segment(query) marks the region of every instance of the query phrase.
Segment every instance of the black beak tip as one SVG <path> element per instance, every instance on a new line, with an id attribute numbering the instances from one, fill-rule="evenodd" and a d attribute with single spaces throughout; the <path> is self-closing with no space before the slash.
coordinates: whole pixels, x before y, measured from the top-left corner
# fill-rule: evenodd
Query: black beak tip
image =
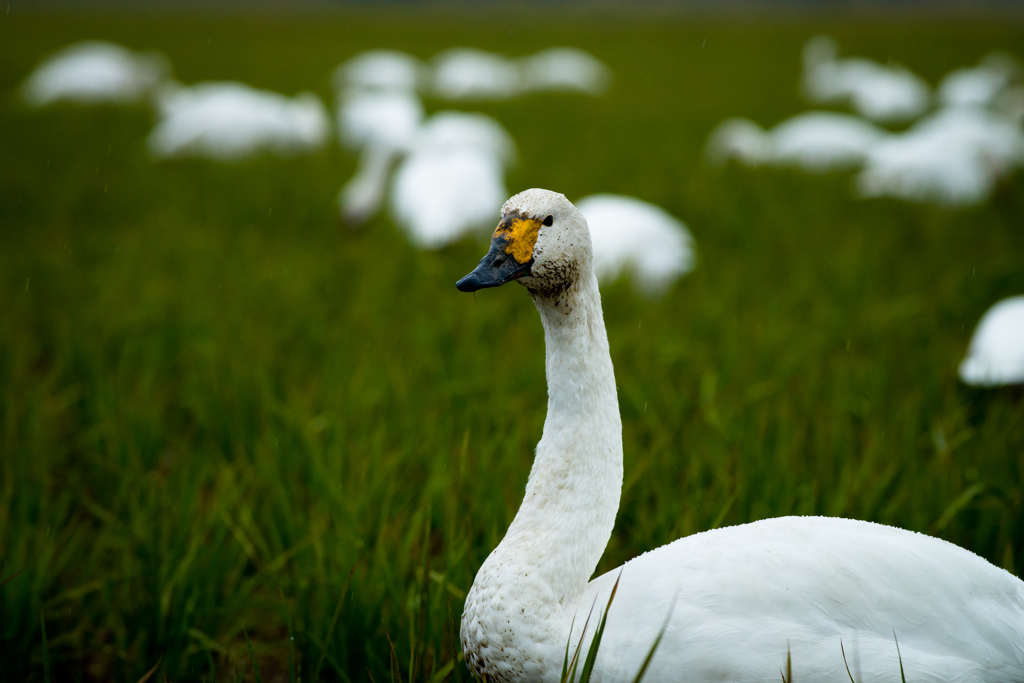
<path id="1" fill-rule="evenodd" d="M 481 288 L 480 278 L 474 273 L 470 273 L 457 281 L 456 286 L 459 291 L 466 292 L 474 292 Z"/>

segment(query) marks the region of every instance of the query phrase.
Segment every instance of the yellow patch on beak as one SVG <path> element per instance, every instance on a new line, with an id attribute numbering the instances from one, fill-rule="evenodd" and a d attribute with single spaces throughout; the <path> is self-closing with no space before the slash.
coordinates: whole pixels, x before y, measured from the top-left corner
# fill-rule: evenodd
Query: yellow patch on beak
<path id="1" fill-rule="evenodd" d="M 510 255 L 520 264 L 525 264 L 531 260 L 533 252 L 542 223 L 537 220 L 513 215 L 506 217 L 501 221 L 494 234 L 495 238 L 502 237 L 506 242 L 505 252 Z"/>

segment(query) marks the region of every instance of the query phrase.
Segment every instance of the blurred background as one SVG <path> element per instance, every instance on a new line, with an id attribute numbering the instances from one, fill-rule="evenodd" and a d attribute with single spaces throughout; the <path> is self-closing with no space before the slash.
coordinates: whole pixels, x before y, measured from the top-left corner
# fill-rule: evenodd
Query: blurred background
<path id="1" fill-rule="evenodd" d="M 527 293 L 515 285 L 465 296 L 452 285 L 482 257 L 504 198 L 533 186 L 563 192 L 591 223 L 624 426 L 625 478 L 617 526 L 597 573 L 683 535 L 785 514 L 844 515 L 944 537 L 1019 575 L 1024 568 L 1024 306 L 1024 235 L 1024 15 L 1010 3 L 891 7 L 805 3 L 611 5 L 243 4 L 68 5 L 0 4 L 0 656 L 7 680 L 220 681 L 464 681 L 458 634 L 463 599 L 481 562 L 501 538 L 519 505 L 546 409 L 542 330 Z"/>

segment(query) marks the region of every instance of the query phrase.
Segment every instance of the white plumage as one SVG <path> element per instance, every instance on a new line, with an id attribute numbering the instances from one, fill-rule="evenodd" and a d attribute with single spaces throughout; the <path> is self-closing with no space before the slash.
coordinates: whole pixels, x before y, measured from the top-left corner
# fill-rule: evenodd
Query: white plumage
<path id="1" fill-rule="evenodd" d="M 981 319 L 972 336 L 967 353 L 959 368 L 959 374 L 962 381 L 970 385 L 985 387 L 1024 383 L 1024 296 L 1017 296 L 1002 300 L 990 308 Z"/>
<path id="2" fill-rule="evenodd" d="M 976 204 L 987 199 L 991 194 L 998 179 L 1024 162 L 1024 133 L 1016 123 L 994 111 L 973 107 L 955 107 L 941 110 L 921 121 L 901 135 L 890 137 L 870 150 L 864 168 L 857 179 L 857 189 L 863 197 L 892 196 L 915 201 L 932 201 L 953 206 Z"/>
<path id="3" fill-rule="evenodd" d="M 433 91 L 438 97 L 455 100 L 492 99 L 505 99 L 519 94 L 523 86 L 518 64 L 500 55 L 469 48 L 452 48 L 433 57 Z"/>
<path id="4" fill-rule="evenodd" d="M 557 91 L 580 92 L 596 95 L 606 92 L 611 80 L 610 69 L 590 54 L 577 48 L 559 47 L 546 49 L 522 59 L 522 81 L 525 89 L 533 91 Z"/>
<path id="5" fill-rule="evenodd" d="M 767 165 L 793 166 L 812 172 L 859 166 L 875 145 L 887 136 L 885 131 L 862 119 L 848 115 L 830 112 L 808 112 L 788 119 L 766 132 L 755 123 L 745 119 L 729 119 L 718 126 L 709 138 L 706 149 L 707 158 L 720 163 L 733 158 L 749 166 Z"/>
<path id="6" fill-rule="evenodd" d="M 410 91 L 414 91 L 423 84 L 426 67 L 416 58 L 406 53 L 395 50 L 372 50 L 358 54 L 336 68 L 333 77 L 335 90 L 340 91 L 356 88 Z"/>
<path id="7" fill-rule="evenodd" d="M 810 40 L 804 49 L 804 66 L 803 85 L 804 93 L 810 101 L 822 104 L 848 103 L 861 115 L 877 121 L 899 121 L 913 118 L 926 111 L 930 100 L 930 89 L 923 80 L 902 66 L 884 66 L 864 58 L 837 59 L 837 48 L 833 40 L 823 35 Z"/>
<path id="8" fill-rule="evenodd" d="M 637 287 L 647 295 L 658 295 L 666 289 L 677 279 L 694 268 L 696 260 L 692 237 L 684 224 L 659 207 L 631 197 L 608 194 L 600 194 L 586 197 L 576 202 L 576 206 L 586 219 L 591 233 L 594 269 L 600 282 L 612 282 L 625 271 L 629 271 Z"/>
<path id="9" fill-rule="evenodd" d="M 1012 56 L 998 52 L 987 55 L 977 67 L 957 69 L 946 75 L 940 83 L 937 91 L 938 99 L 943 106 L 980 106 L 985 107 L 993 105 L 1000 94 L 1020 78 L 1020 66 Z"/>
<path id="10" fill-rule="evenodd" d="M 351 89 L 339 94 L 337 100 L 337 125 L 340 142 L 352 149 L 360 149 L 367 146 L 377 146 L 404 151 L 410 149 L 424 114 L 423 104 L 414 92 Z"/>
<path id="11" fill-rule="evenodd" d="M 600 612 L 617 577 L 622 576 L 594 669 L 594 682 L 629 681 L 636 675 L 667 616 L 669 624 L 644 680 L 699 683 L 776 681 L 791 653 L 793 679 L 809 683 L 845 681 L 844 654 L 858 681 L 900 681 L 897 637 L 907 680 L 921 683 L 1024 682 L 1024 582 L 967 551 L 938 539 L 877 524 L 833 518 L 779 518 L 692 535 L 636 558 L 614 571 L 589 581 L 612 531 L 622 483 L 622 440 L 616 388 L 586 221 L 562 195 L 531 189 L 507 201 L 501 215 L 547 223 L 535 237 L 530 270 L 515 277 L 531 290 L 545 330 L 548 412 L 522 504 L 504 538 L 480 568 L 466 600 L 460 633 L 467 663 L 476 674 L 494 682 L 558 680 L 567 645 L 574 650 L 593 606 L 594 612 L 582 652 L 586 652 Z M 489 267 L 486 258 L 468 280 L 476 275 Z"/>
<path id="12" fill-rule="evenodd" d="M 326 143 L 330 130 L 328 113 L 321 101 L 312 93 L 301 93 L 292 99 L 273 92 L 254 89 L 242 83 L 228 82 L 207 82 L 188 87 L 173 85 L 164 87 L 158 97 L 160 120 L 148 138 L 149 149 L 156 157 L 204 156 L 220 160 L 234 160 L 265 150 L 288 154 L 319 149 Z"/>
<path id="13" fill-rule="evenodd" d="M 26 102 L 33 106 L 41 106 L 64 100 L 90 104 L 103 102 L 118 103 L 134 102 L 146 97 L 170 70 L 163 56 L 153 53 L 134 53 L 119 45 L 98 41 L 86 41 L 65 48 L 48 59 L 33 71 L 21 89 Z"/>
<path id="14" fill-rule="evenodd" d="M 400 162 L 393 180 L 390 205 L 392 215 L 417 246 L 428 249 L 440 248 L 477 228 L 485 227 L 493 218 L 507 194 L 504 181 L 504 168 L 515 160 L 515 145 L 510 135 L 493 119 L 485 115 L 449 111 L 436 114 L 425 122 L 418 133 L 411 153 Z"/>

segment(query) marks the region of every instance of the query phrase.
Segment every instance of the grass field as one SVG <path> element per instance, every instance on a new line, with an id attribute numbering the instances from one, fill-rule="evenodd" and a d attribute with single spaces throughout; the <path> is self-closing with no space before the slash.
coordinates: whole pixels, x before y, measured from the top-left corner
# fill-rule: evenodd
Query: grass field
<path id="1" fill-rule="evenodd" d="M 644 301 L 623 281 L 602 291 L 624 423 L 625 473 L 622 507 L 599 573 L 684 534 L 784 514 L 838 515 L 895 525 L 949 539 L 1020 575 L 1024 568 L 1024 405 L 1019 392 L 971 390 L 957 382 L 956 369 L 977 319 L 997 299 L 1024 292 L 1024 178 L 1011 179 L 986 207 L 959 211 L 850 197 L 850 176 L 708 168 L 700 156 L 707 133 L 723 118 L 743 114 L 767 125 L 809 108 L 797 92 L 801 43 L 826 31 L 849 53 L 903 62 L 932 82 L 998 47 L 1024 57 L 1024 24 L 1005 21 L 797 20 L 589 17 L 323 15 L 27 14 L 0 15 L 0 582 L 0 659 L 4 680 L 135 681 L 159 662 L 155 680 L 253 680 L 247 636 L 265 681 L 286 680 L 293 665 L 303 680 L 425 680 L 450 668 L 465 590 L 518 508 L 546 407 L 542 330 L 528 295 L 515 285 L 465 296 L 452 285 L 480 259 L 485 246 L 470 239 L 437 253 L 417 253 L 384 217 L 355 233 L 337 223 L 334 198 L 356 163 L 335 145 L 318 155 L 224 165 L 200 161 L 152 162 L 143 143 L 154 120 L 148 108 L 60 107 L 28 112 L 15 89 L 40 58 L 77 39 L 100 38 L 166 53 L 179 80 L 234 79 L 288 93 L 311 89 L 329 102 L 331 68 L 361 49 L 394 46 L 424 57 L 456 44 L 520 55 L 563 43 L 588 49 L 614 69 L 615 85 L 606 96 L 540 95 L 471 107 L 494 115 L 515 137 L 521 154 L 508 188 L 547 187 L 573 198 L 596 192 L 627 193 L 659 204 L 688 223 L 698 244 L 699 266 L 658 301 Z"/>

